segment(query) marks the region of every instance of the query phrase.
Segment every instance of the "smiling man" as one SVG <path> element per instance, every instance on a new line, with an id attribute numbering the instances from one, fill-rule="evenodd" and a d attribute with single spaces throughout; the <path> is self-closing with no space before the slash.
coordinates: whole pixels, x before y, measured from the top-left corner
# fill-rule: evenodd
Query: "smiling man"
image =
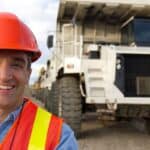
<path id="1" fill-rule="evenodd" d="M 31 68 L 28 67 L 28 56 L 24 53 L 26 52 L 21 52 L 5 50 L 4 51 L 0 51 L 0 109 L 1 113 L 0 120 L 1 122 L 7 117 L 8 113 L 9 113 L 14 110 L 23 103 L 23 95 L 22 93 L 24 92 L 25 86 L 28 83 L 30 74 L 31 72 Z"/>
<path id="2" fill-rule="evenodd" d="M 10 13 L 0 12 L 0 150 L 64 150 L 77 150 L 77 143 L 73 132 L 68 125 L 65 124 L 62 119 L 55 116 L 34 104 L 30 99 L 24 98 L 23 94 L 26 86 L 29 80 L 31 72 L 31 63 L 35 61 L 40 57 L 41 53 L 38 47 L 35 37 L 30 29 L 15 15 Z"/>

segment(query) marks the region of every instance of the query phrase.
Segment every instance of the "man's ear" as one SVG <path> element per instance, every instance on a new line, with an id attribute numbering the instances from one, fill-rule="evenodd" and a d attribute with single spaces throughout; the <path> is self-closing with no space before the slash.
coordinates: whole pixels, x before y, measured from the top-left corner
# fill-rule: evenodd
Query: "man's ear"
<path id="1" fill-rule="evenodd" d="M 31 72 L 32 74 L 32 69 L 30 67 L 27 72 L 27 84 L 29 83 Z"/>

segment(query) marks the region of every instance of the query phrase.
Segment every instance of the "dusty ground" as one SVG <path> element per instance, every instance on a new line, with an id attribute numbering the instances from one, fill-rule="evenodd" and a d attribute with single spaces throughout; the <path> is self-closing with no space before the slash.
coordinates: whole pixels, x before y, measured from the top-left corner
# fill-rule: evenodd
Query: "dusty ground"
<path id="1" fill-rule="evenodd" d="M 99 121 L 85 121 L 82 126 L 82 135 L 81 139 L 78 140 L 79 144 L 79 149 L 82 150 L 149 150 L 150 148 L 150 135 L 149 135 L 145 132 L 135 129 L 135 127 L 131 126 L 131 124 L 123 122 L 121 123 L 114 124 L 108 127 L 103 127 L 103 123 L 102 123 Z"/>

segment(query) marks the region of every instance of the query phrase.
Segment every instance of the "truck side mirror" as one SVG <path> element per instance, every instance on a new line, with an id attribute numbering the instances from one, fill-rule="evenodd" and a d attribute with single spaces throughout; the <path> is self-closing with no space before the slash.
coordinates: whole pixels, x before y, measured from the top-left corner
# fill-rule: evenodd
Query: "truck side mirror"
<path id="1" fill-rule="evenodd" d="M 49 35 L 47 39 L 47 46 L 48 48 L 52 48 L 53 46 L 53 40 L 54 36 L 53 35 Z"/>
<path id="2" fill-rule="evenodd" d="M 48 68 L 51 64 L 51 60 L 48 60 L 47 62 L 47 66 Z"/>

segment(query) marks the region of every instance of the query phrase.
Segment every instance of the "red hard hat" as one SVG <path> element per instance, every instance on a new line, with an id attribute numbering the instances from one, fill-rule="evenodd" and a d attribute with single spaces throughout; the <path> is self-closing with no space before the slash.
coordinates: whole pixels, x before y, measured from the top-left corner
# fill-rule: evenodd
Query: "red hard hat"
<path id="1" fill-rule="evenodd" d="M 19 18 L 15 15 L 11 13 L 1 12 L 0 13 L 0 50 L 6 50 L 4 49 L 11 50 L 16 50 L 20 51 L 31 52 L 32 54 L 32 62 L 38 59 L 41 55 L 41 53 L 38 47 L 36 39 L 33 33 Z"/>

